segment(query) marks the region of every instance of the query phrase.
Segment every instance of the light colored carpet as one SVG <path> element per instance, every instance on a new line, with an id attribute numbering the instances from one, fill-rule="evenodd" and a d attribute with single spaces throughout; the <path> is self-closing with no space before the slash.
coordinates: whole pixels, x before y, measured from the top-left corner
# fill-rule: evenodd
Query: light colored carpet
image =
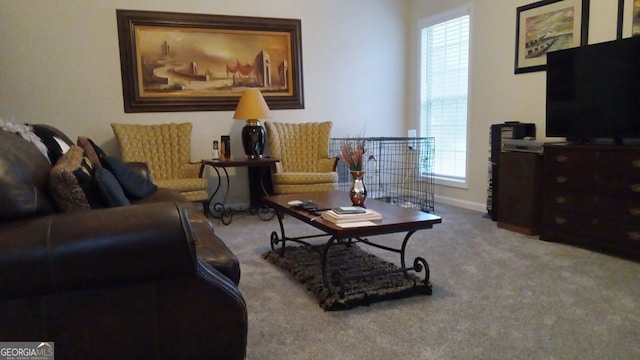
<path id="1" fill-rule="evenodd" d="M 266 222 L 247 214 L 236 215 L 229 226 L 216 223 L 216 232 L 240 258 L 242 274 L 240 289 L 247 301 L 249 313 L 248 359 L 608 359 L 640 359 L 640 264 L 579 248 L 547 242 L 499 228 L 482 213 L 436 204 L 436 213 L 443 217 L 443 222 L 432 229 L 417 232 L 409 241 L 407 257 L 424 256 L 429 263 L 434 294 L 389 301 L 339 312 L 325 312 L 318 305 L 316 298 L 286 272 L 260 257 L 268 249 L 271 230 L 280 230 L 276 219 Z M 314 229 L 286 216 L 285 225 L 288 236 L 316 233 Z M 365 246 L 366 250 L 398 265 L 398 255 Z M 391 235 L 386 238 L 397 246 L 404 235 Z"/>

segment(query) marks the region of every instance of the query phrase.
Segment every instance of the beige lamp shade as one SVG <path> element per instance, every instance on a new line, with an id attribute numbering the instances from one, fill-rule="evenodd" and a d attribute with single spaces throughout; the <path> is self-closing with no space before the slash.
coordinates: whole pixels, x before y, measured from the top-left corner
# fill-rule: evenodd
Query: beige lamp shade
<path id="1" fill-rule="evenodd" d="M 270 117 L 270 110 L 264 98 L 258 89 L 249 89 L 243 91 L 237 107 L 233 117 L 235 119 L 241 120 L 258 119 Z"/>
<path id="2" fill-rule="evenodd" d="M 265 130 L 260 124 L 258 119 L 270 117 L 270 110 L 264 98 L 258 89 L 249 89 L 243 91 L 235 112 L 233 118 L 241 120 L 245 119 L 246 123 L 242 130 L 242 143 L 246 154 L 249 159 L 257 159 L 262 157 L 264 149 L 265 137 Z"/>

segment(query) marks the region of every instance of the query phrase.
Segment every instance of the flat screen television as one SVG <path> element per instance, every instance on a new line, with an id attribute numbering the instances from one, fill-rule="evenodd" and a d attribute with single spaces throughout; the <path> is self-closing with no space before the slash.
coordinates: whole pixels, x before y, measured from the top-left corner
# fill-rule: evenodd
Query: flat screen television
<path id="1" fill-rule="evenodd" d="M 586 46 L 555 51 L 547 54 L 546 113 L 546 137 L 566 137 L 569 142 L 608 142 L 621 143 L 628 139 L 640 139 L 640 36 Z"/>

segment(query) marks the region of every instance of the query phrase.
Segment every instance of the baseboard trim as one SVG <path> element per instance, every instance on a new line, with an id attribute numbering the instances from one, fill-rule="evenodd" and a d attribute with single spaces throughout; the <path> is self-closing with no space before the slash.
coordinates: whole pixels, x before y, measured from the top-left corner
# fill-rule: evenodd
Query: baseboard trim
<path id="1" fill-rule="evenodd" d="M 481 212 L 487 212 L 486 204 L 467 201 L 454 198 L 435 195 L 434 198 L 435 202 L 444 204 L 458 207 L 470 210 Z"/>

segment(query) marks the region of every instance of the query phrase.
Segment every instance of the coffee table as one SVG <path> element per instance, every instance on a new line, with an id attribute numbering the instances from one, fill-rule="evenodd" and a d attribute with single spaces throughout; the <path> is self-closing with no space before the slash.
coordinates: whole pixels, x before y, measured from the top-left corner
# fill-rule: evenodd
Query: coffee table
<path id="1" fill-rule="evenodd" d="M 401 266 L 397 269 L 381 271 L 365 274 L 348 274 L 336 273 L 332 274 L 333 283 L 338 286 L 345 281 L 360 279 L 375 276 L 380 276 L 402 272 L 406 279 L 410 279 L 409 271 L 420 273 L 424 270 L 424 280 L 415 286 L 421 286 L 424 293 L 429 295 L 433 292 L 429 281 L 430 273 L 427 261 L 422 257 L 416 257 L 413 261 L 413 267 L 407 267 L 405 259 L 405 252 L 408 241 L 415 232 L 419 230 L 432 228 L 436 224 L 441 223 L 441 217 L 420 211 L 401 207 L 373 199 L 366 199 L 365 206 L 382 214 L 382 220 L 372 221 L 376 225 L 345 228 L 298 207 L 289 206 L 289 201 L 300 200 L 313 200 L 322 209 L 351 205 L 348 193 L 339 191 L 313 192 L 291 194 L 273 195 L 264 197 L 265 203 L 275 209 L 280 229 L 280 236 L 276 230 L 271 233 L 270 240 L 272 251 L 278 251 L 282 257 L 286 249 L 286 243 L 290 241 L 309 246 L 313 245 L 308 241 L 313 238 L 328 237 L 320 251 L 323 283 L 326 288 L 329 284 L 327 264 L 327 255 L 330 248 L 338 244 L 346 245 L 357 243 L 361 243 L 388 251 L 399 253 Z M 321 231 L 321 234 L 296 237 L 287 237 L 283 221 L 285 215 L 291 216 Z M 406 232 L 400 248 L 393 248 L 388 244 L 379 242 L 375 243 L 366 237 Z M 277 249 L 280 243 L 281 247 Z"/>

